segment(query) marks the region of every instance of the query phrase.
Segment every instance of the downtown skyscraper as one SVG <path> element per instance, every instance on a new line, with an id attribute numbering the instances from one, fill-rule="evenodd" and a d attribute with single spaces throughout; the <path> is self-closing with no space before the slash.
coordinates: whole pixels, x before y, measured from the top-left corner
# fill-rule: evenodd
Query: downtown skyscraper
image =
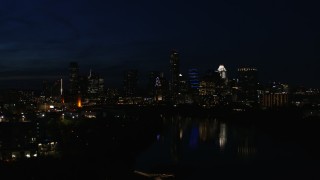
<path id="1" fill-rule="evenodd" d="M 75 62 L 71 62 L 69 66 L 69 93 L 73 95 L 75 95 L 79 93 L 79 68 L 78 63 Z"/>
<path id="2" fill-rule="evenodd" d="M 123 86 L 123 92 L 125 97 L 133 97 L 137 95 L 137 87 L 138 75 L 138 71 L 134 69 L 129 70 L 125 71 L 124 75 Z"/>
<path id="3" fill-rule="evenodd" d="M 243 67 L 245 68 L 238 68 L 238 77 L 239 81 L 238 84 L 240 88 L 240 92 L 239 97 L 241 101 L 248 102 L 257 102 L 258 100 L 258 96 L 257 92 L 258 86 L 258 70 L 255 68 L 247 67 Z"/>
<path id="4" fill-rule="evenodd" d="M 170 93 L 172 101 L 175 102 L 177 98 L 179 93 L 180 75 L 180 59 L 179 54 L 177 51 L 173 50 L 170 55 Z"/>

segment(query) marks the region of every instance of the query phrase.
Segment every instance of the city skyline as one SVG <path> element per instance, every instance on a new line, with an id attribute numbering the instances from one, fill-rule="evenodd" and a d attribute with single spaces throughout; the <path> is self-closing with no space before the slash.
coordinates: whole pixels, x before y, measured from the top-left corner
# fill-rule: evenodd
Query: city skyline
<path id="1" fill-rule="evenodd" d="M 255 67 L 259 69 L 261 81 L 278 81 L 311 87 L 320 87 L 318 79 L 319 59 L 320 26 L 317 22 L 318 12 L 314 3 L 280 1 L 256 2 L 221 1 L 196 3 L 192 2 L 167 1 L 155 2 L 142 1 L 136 2 L 125 1 L 109 3 L 96 0 L 90 1 L 86 0 L 80 2 L 73 0 L 66 2 L 49 0 L 40 2 L 33 0 L 26 2 L 13 0 L 9 2 L 1 2 L 0 7 L 1 17 L 0 22 L 2 26 L 0 33 L 0 82 L 3 87 L 30 86 L 39 87 L 39 81 L 46 79 L 56 79 L 67 76 L 66 69 L 67 64 L 72 61 L 78 62 L 83 72 L 89 72 L 90 68 L 100 73 L 106 80 L 106 86 L 113 86 L 113 79 L 121 79 L 122 72 L 128 69 L 139 69 L 142 75 L 149 71 L 160 70 L 169 73 L 168 63 L 171 49 L 176 49 L 180 52 L 181 71 L 186 74 L 189 68 L 198 68 L 201 73 L 209 69 L 214 69 L 221 64 L 225 65 L 228 70 L 235 71 L 239 67 Z"/>
<path id="2" fill-rule="evenodd" d="M 123 88 L 123 75 L 128 71 L 136 71 L 137 75 L 137 86 L 143 89 L 147 88 L 149 82 L 149 77 L 150 73 L 157 72 L 162 73 L 164 77 L 170 79 L 172 75 L 170 71 L 170 56 L 167 63 L 168 65 L 167 69 L 156 69 L 145 71 L 143 69 L 129 68 L 125 69 L 121 72 L 119 71 L 116 75 L 112 76 L 112 80 L 109 79 L 111 77 L 106 77 L 104 72 L 99 72 L 97 69 L 89 68 L 94 66 L 82 67 L 78 62 L 74 61 L 66 63 L 62 73 L 58 73 L 54 75 L 39 76 L 39 77 L 18 76 L 15 78 L 9 78 L 7 84 L 3 83 L 8 86 L 5 86 L 0 89 L 20 89 L 41 90 L 44 82 L 50 82 L 59 81 L 60 79 L 65 81 L 64 86 L 66 88 L 70 88 L 71 84 L 70 77 L 70 64 L 76 64 L 76 66 L 79 78 L 89 78 L 91 73 L 96 73 L 100 75 L 104 79 L 108 79 L 110 80 L 105 80 L 106 88 Z M 238 73 L 239 69 L 249 69 L 253 68 L 259 71 L 258 79 L 257 83 L 265 84 L 272 83 L 281 83 L 288 84 L 295 87 L 314 88 L 319 88 L 320 86 L 310 86 L 303 84 L 298 84 L 294 82 L 284 81 L 277 79 L 271 79 L 267 80 L 266 77 L 262 78 L 261 71 L 263 72 L 265 70 L 256 68 L 256 66 L 241 66 L 231 69 L 227 67 L 222 63 L 216 65 L 216 67 L 209 68 L 204 70 L 193 66 L 187 69 L 180 70 L 179 73 L 184 80 L 189 81 L 190 79 L 189 75 L 189 71 L 194 69 L 198 71 L 198 78 L 204 78 L 207 73 L 214 72 L 218 72 L 221 67 L 225 68 L 224 70 L 228 73 L 228 78 L 233 79 L 238 79 L 239 75 Z M 0 82 L 4 80 L 4 78 L 0 78 Z M 184 65 L 180 63 L 180 67 Z M 174 49 L 173 52 L 178 52 Z"/>
<path id="3" fill-rule="evenodd" d="M 318 167 L 314 164 L 320 161 L 320 130 L 320 44 L 319 1 L 259 0 L 201 0 L 197 1 L 169 0 L 119 0 L 115 1 L 95 0 L 2 0 L 0 7 L 0 179 L 81 179 L 185 179 L 266 179 L 293 178 L 314 179 L 319 176 Z"/>

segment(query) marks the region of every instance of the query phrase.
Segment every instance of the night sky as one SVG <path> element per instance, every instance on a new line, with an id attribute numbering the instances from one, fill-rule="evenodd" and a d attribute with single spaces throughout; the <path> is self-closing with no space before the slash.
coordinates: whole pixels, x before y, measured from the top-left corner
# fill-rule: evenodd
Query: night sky
<path id="1" fill-rule="evenodd" d="M 253 66 L 258 68 L 260 79 L 265 82 L 270 80 L 315 87 L 320 87 L 319 75 L 320 61 L 320 26 L 319 19 L 320 15 L 319 6 L 306 1 L 260 0 L 241 1 L 237 0 L 197 1 L 178 1 L 160 0 L 136 1 L 73 0 L 1 0 L 0 8 L 0 88 L 13 87 L 40 87 L 43 79 L 55 79 L 68 76 L 68 65 L 70 61 L 78 61 L 82 75 L 88 73 L 90 68 L 99 73 L 105 78 L 106 87 L 119 86 L 124 69 L 134 68 L 139 69 L 141 76 L 146 76 L 146 72 L 153 70 L 159 70 L 167 73 L 169 68 L 169 54 L 172 49 L 177 49 L 181 56 L 181 67 L 183 72 L 192 67 L 197 67 L 202 74 L 208 69 L 217 69 L 220 64 L 224 64 L 228 71 L 230 76 L 234 76 L 237 67 L 244 66 Z"/>

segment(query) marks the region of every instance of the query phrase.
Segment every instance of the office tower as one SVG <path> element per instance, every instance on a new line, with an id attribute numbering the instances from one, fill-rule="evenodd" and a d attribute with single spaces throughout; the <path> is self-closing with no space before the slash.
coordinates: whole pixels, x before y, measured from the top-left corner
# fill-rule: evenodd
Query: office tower
<path id="1" fill-rule="evenodd" d="M 62 91 L 61 80 L 57 80 L 53 81 L 43 81 L 43 89 L 41 93 L 42 96 L 47 100 L 58 102 L 62 101 L 61 100 L 62 95 Z"/>
<path id="2" fill-rule="evenodd" d="M 180 71 L 180 62 L 179 53 L 177 51 L 173 50 L 171 53 L 170 58 L 170 75 L 171 73 L 170 82 L 170 91 L 171 97 L 173 101 L 173 103 L 176 99 L 178 95 L 179 91 L 179 85 L 180 77 L 179 79 Z"/>
<path id="3" fill-rule="evenodd" d="M 218 73 L 220 77 L 217 83 L 216 84 L 216 88 L 217 94 L 218 94 L 223 97 L 225 97 L 226 94 L 228 94 L 228 88 L 227 86 L 228 84 L 227 71 L 224 65 L 220 65 L 217 70 L 216 72 Z"/>
<path id="4" fill-rule="evenodd" d="M 228 86 L 230 87 L 231 99 L 232 102 L 238 102 L 238 97 L 240 93 L 239 94 L 240 89 L 239 87 L 238 80 L 239 79 L 235 78 L 228 81 Z"/>
<path id="5" fill-rule="evenodd" d="M 221 81 L 221 79 L 220 75 L 217 71 L 209 70 L 204 74 L 206 75 L 201 78 L 199 86 L 199 95 L 203 96 L 212 95 L 216 95 L 217 93 L 216 91 Z"/>
<path id="6" fill-rule="evenodd" d="M 216 84 L 216 92 L 220 99 L 220 103 L 228 103 L 226 102 L 231 101 L 232 98 L 230 89 L 228 85 L 229 84 L 227 75 L 227 71 L 224 65 L 219 65 L 218 69 L 217 69 L 216 73 L 218 73 L 220 77 L 217 83 Z"/>
<path id="7" fill-rule="evenodd" d="M 117 103 L 119 98 L 119 94 L 118 89 L 112 88 L 108 88 L 106 91 L 106 103 L 109 104 L 115 104 Z"/>
<path id="8" fill-rule="evenodd" d="M 99 76 L 101 75 L 92 72 L 92 70 L 90 70 L 90 73 L 88 77 L 88 94 L 90 97 L 91 98 L 97 98 L 103 94 L 104 90 L 104 79 Z"/>
<path id="9" fill-rule="evenodd" d="M 205 76 L 202 77 L 200 81 L 199 92 L 200 100 L 200 104 L 208 106 L 213 106 L 217 104 L 218 104 L 218 102 L 219 98 L 217 94 L 217 87 L 221 79 L 220 74 L 216 71 L 210 70 L 206 72 Z"/>
<path id="10" fill-rule="evenodd" d="M 86 98 L 88 95 L 88 85 L 89 87 L 88 77 L 85 75 L 79 75 L 79 86 L 78 95 L 81 95 L 81 97 Z"/>
<path id="11" fill-rule="evenodd" d="M 188 81 L 186 79 L 182 79 L 181 81 L 180 79 L 179 91 L 178 96 L 179 94 L 178 98 L 179 97 L 178 103 L 181 104 L 191 104 L 194 102 L 194 98 L 193 95 L 195 95 L 190 93 L 190 89 Z"/>
<path id="12" fill-rule="evenodd" d="M 285 84 L 277 82 L 269 82 L 271 83 L 267 83 L 264 88 L 264 93 L 289 93 L 289 85 L 287 84 Z"/>
<path id="13" fill-rule="evenodd" d="M 166 78 L 164 77 L 164 73 L 160 73 L 159 79 L 158 77 L 156 80 L 156 84 L 155 82 L 156 90 L 156 96 L 162 95 L 160 96 L 162 96 L 162 102 L 167 101 L 168 99 L 168 92 L 169 90 L 168 86 L 168 82 Z"/>
<path id="14" fill-rule="evenodd" d="M 160 74 L 163 74 L 157 71 L 151 71 L 149 74 L 147 88 L 147 94 L 149 97 L 153 97 L 155 96 L 155 92 L 156 88 L 155 87 L 156 80 L 159 76 L 160 78 Z"/>
<path id="15" fill-rule="evenodd" d="M 275 107 L 280 107 L 287 106 L 289 104 L 289 100 L 288 95 L 287 93 L 270 93 L 268 94 L 263 94 L 261 98 L 261 105 L 264 107 L 272 108 Z"/>
<path id="16" fill-rule="evenodd" d="M 257 102 L 258 98 L 257 89 L 258 91 L 258 72 L 256 68 L 238 68 L 238 77 L 239 95 L 239 100 L 246 102 Z"/>
<path id="17" fill-rule="evenodd" d="M 80 88 L 79 87 L 79 68 L 78 63 L 74 62 L 71 62 L 69 66 L 69 92 L 71 95 L 75 95 L 79 93 Z"/>
<path id="18" fill-rule="evenodd" d="M 200 84 L 199 78 L 199 74 L 198 69 L 194 68 L 190 69 L 189 69 L 188 73 L 189 77 L 189 82 L 190 86 L 193 91 L 198 91 Z"/>
<path id="19" fill-rule="evenodd" d="M 217 70 L 217 71 L 220 75 L 221 79 L 226 80 L 227 78 L 227 71 L 225 67 L 223 66 L 225 65 L 220 65 Z"/>
<path id="20" fill-rule="evenodd" d="M 187 99 L 188 103 L 193 103 L 198 101 L 199 92 L 200 82 L 199 77 L 199 73 L 197 68 L 192 68 L 188 70 L 188 80 L 187 87 L 188 85 Z"/>
<path id="21" fill-rule="evenodd" d="M 164 76 L 164 74 L 163 72 L 155 71 L 151 71 L 149 74 L 149 79 L 147 89 L 148 96 L 154 98 L 154 100 L 158 101 L 165 101 L 167 97 L 168 85 L 167 85 L 168 83 Z"/>
<path id="22" fill-rule="evenodd" d="M 125 72 L 124 77 L 123 86 L 124 84 L 124 96 L 127 97 L 132 97 L 136 96 L 137 90 L 138 73 L 138 71 L 136 70 L 129 70 Z"/>
<path id="23" fill-rule="evenodd" d="M 155 86 L 155 91 L 154 98 L 155 96 L 155 101 L 160 102 L 158 101 L 162 101 L 164 100 L 163 95 L 162 83 L 161 82 L 160 77 L 157 77 L 155 83 L 154 88 Z"/>
<path id="24" fill-rule="evenodd" d="M 199 94 L 200 96 L 215 95 L 215 86 L 214 82 L 209 80 L 210 79 L 202 79 L 202 81 L 200 83 Z"/>

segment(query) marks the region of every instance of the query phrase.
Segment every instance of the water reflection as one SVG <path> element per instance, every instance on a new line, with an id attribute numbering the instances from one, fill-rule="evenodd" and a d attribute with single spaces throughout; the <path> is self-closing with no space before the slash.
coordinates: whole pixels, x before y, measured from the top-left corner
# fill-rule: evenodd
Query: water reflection
<path id="1" fill-rule="evenodd" d="M 178 117 L 172 117 L 170 122 L 165 120 L 163 122 L 166 128 L 170 128 L 172 132 L 168 133 L 165 129 L 162 136 L 168 139 L 172 139 L 173 147 L 180 143 L 180 146 L 184 146 L 186 141 L 188 142 L 188 149 L 198 149 L 200 144 L 202 147 L 201 143 L 208 144 L 217 147 L 221 150 L 225 149 L 227 143 L 228 135 L 227 128 L 228 130 L 227 124 L 216 118 L 212 117 L 203 118 L 203 119 L 188 117 L 176 116 Z M 180 138 L 176 138 L 177 135 Z"/>
<path id="2" fill-rule="evenodd" d="M 199 124 L 199 128 L 200 138 L 202 142 L 206 142 L 209 141 L 214 140 L 215 137 L 218 130 L 218 123 L 217 119 L 212 120 L 214 121 L 207 119 L 203 120 L 205 121 L 200 121 Z"/>
<path id="3" fill-rule="evenodd" d="M 198 129 L 197 125 L 193 124 L 192 128 L 191 129 L 191 134 L 189 140 L 189 147 L 193 149 L 198 148 L 199 134 L 199 127 Z"/>
<path id="4" fill-rule="evenodd" d="M 161 141 L 157 141 L 146 150 L 136 157 L 135 168 L 140 171 L 147 172 L 158 172 L 160 171 L 173 172 L 181 179 L 200 179 L 207 177 L 218 176 L 217 179 L 224 179 L 224 173 L 233 172 L 245 172 L 254 176 L 260 173 L 266 173 L 267 169 L 272 174 L 282 173 L 286 175 L 294 169 L 302 172 L 306 172 L 304 165 L 310 170 L 311 163 L 316 161 L 311 158 L 320 159 L 315 147 L 319 134 L 315 125 L 312 131 L 304 127 L 310 127 L 308 123 L 303 122 L 299 117 L 289 122 L 284 121 L 277 117 L 251 117 L 245 121 L 234 118 L 219 117 L 211 115 L 201 117 L 193 117 L 178 115 L 172 116 L 164 116 L 162 120 Z M 317 121 L 312 124 L 319 125 Z M 248 172 L 249 168 L 253 170 Z"/>
<path id="5" fill-rule="evenodd" d="M 256 154 L 256 147 L 253 146 L 255 145 L 250 144 L 249 139 L 250 138 L 246 138 L 244 143 L 239 145 L 237 149 L 238 154 L 241 158 L 242 157 L 246 158 L 252 156 Z"/>
<path id="6" fill-rule="evenodd" d="M 54 169 L 58 172 L 56 180 L 62 177 L 76 179 L 85 176 L 89 179 L 121 179 L 118 170 L 123 174 L 134 173 L 149 177 L 164 175 L 173 175 L 179 179 L 207 179 L 203 177 L 214 177 L 218 179 L 229 179 L 224 177 L 232 172 L 248 172 L 248 169 L 253 169 L 260 173 L 259 168 L 264 169 L 276 168 L 291 167 L 298 165 L 291 162 L 307 162 L 305 154 L 310 150 L 318 153 L 313 146 L 317 139 L 317 126 L 304 125 L 300 123 L 283 123 L 266 121 L 262 122 L 252 121 L 248 122 L 235 119 L 206 115 L 194 117 L 174 114 L 168 115 L 163 114 L 160 119 L 156 119 L 156 114 L 146 118 L 129 117 L 109 119 L 82 121 L 76 125 L 62 124 L 60 138 L 52 140 L 42 139 L 38 137 L 57 137 L 60 131 L 55 131 L 53 122 L 49 127 L 54 128 L 50 131 L 43 131 L 41 123 L 7 124 L 0 125 L 0 168 L 2 162 L 11 162 L 21 159 L 31 161 L 34 166 L 21 166 L 20 171 L 25 167 L 29 167 L 26 171 L 31 172 L 35 169 L 43 173 L 33 179 L 44 179 L 45 175 Z M 55 157 L 47 161 L 40 161 L 45 157 Z M 63 122 L 57 117 L 57 122 Z"/>
<path id="7" fill-rule="evenodd" d="M 221 123 L 220 125 L 220 129 L 218 130 L 220 130 L 219 137 L 219 146 L 221 150 L 224 150 L 225 147 L 227 142 L 227 127 L 225 123 Z"/>
<path id="8" fill-rule="evenodd" d="M 137 158 L 136 169 L 144 171 L 151 172 L 159 170 L 159 166 L 168 170 L 172 169 L 172 166 L 184 166 L 188 165 L 193 166 L 195 162 L 206 169 L 213 166 L 219 166 L 220 163 L 233 163 L 236 161 L 246 160 L 252 158 L 252 155 L 257 153 L 257 148 L 254 139 L 255 134 L 252 131 L 250 126 L 246 127 L 237 126 L 224 119 L 210 116 L 202 118 L 196 117 L 186 117 L 177 115 L 168 117 L 164 116 L 162 121 L 163 123 L 163 129 L 161 133 L 161 140 L 157 141 L 138 157 Z M 165 152 L 170 152 L 169 155 Z"/>
<path id="9" fill-rule="evenodd" d="M 183 137 L 183 129 L 181 127 L 179 135 L 180 139 L 181 141 Z"/>

